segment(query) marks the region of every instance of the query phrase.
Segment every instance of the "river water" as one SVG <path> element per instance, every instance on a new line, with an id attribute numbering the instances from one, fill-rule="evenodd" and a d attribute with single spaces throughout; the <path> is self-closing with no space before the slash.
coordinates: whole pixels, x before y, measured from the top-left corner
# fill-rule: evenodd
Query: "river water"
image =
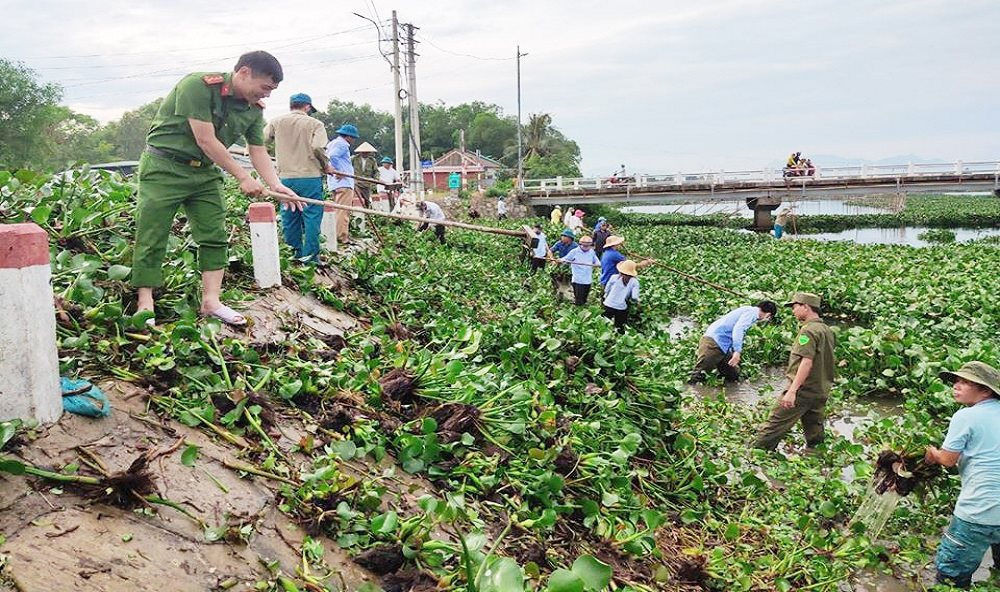
<path id="1" fill-rule="evenodd" d="M 787 234 L 788 238 L 799 240 L 840 241 L 852 241 L 858 244 L 896 244 L 914 246 L 928 246 L 943 243 L 932 243 L 919 238 L 920 234 L 931 229 L 924 227 L 901 227 L 899 228 L 858 228 L 835 232 L 791 235 Z M 956 234 L 956 242 L 966 242 L 992 236 L 1000 236 L 1000 228 L 969 229 L 963 228 L 949 229 Z"/>
<path id="2" fill-rule="evenodd" d="M 693 202 L 684 204 L 628 206 L 620 210 L 625 213 L 650 214 L 667 214 L 672 213 L 693 215 L 726 214 L 747 218 L 753 218 L 753 213 L 742 200 L 717 200 Z M 890 213 L 889 209 L 857 205 L 834 199 L 820 199 L 785 202 L 794 205 L 795 212 L 799 215 L 848 215 Z"/>

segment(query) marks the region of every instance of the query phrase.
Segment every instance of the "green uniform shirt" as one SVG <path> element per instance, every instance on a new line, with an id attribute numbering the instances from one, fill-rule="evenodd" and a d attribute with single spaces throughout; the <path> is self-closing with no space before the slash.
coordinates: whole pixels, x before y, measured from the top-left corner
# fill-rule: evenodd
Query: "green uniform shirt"
<path id="1" fill-rule="evenodd" d="M 354 169 L 356 175 L 378 179 L 378 164 L 375 158 L 358 154 L 353 154 L 351 159 Z M 368 182 L 357 180 L 358 186 L 366 188 L 370 190 L 373 189 L 373 184 Z"/>
<path id="2" fill-rule="evenodd" d="M 260 103 L 252 105 L 232 95 L 232 73 L 194 73 L 186 76 L 172 89 L 162 102 L 152 122 L 147 139 L 147 144 L 183 158 L 211 162 L 196 143 L 188 118 L 213 123 L 218 140 L 227 148 L 240 139 L 245 139 L 248 145 L 264 145 L 263 135 L 264 121 Z"/>
<path id="3" fill-rule="evenodd" d="M 835 338 L 831 329 L 821 319 L 809 320 L 801 326 L 791 349 L 786 375 L 789 381 L 793 380 L 803 358 L 809 358 L 813 360 L 812 368 L 799 390 L 799 394 L 822 398 L 828 397 L 833 382 L 834 370 L 834 356 Z"/>

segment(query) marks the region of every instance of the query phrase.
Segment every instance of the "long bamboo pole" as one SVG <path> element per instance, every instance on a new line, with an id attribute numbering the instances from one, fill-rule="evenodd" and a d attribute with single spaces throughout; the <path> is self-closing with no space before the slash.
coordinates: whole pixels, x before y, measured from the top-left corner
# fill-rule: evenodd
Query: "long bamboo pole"
<path id="1" fill-rule="evenodd" d="M 470 230 L 515 237 L 524 238 L 525 232 L 498 228 L 482 226 L 447 220 L 430 220 L 422 217 L 388 213 L 366 208 L 338 204 L 334 202 L 311 199 L 299 196 L 292 198 L 287 195 L 268 190 L 268 195 L 273 198 L 284 201 L 292 200 L 333 209 L 372 215 L 401 220 L 455 227 Z"/>

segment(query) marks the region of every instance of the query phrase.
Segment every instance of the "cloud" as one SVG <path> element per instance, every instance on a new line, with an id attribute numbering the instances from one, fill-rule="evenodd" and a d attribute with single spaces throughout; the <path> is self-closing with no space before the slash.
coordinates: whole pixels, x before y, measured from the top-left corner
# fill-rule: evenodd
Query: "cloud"
<path id="1" fill-rule="evenodd" d="M 555 125 L 581 145 L 586 173 L 607 173 L 623 162 L 641 172 L 760 167 L 793 150 L 874 159 L 896 154 L 920 154 L 939 158 L 994 159 L 1000 150 L 993 133 L 1000 121 L 993 107 L 1000 83 L 992 74 L 1000 65 L 1000 40 L 990 29 L 1000 16 L 1000 5 L 987 0 L 969 0 L 959 9 L 945 0 L 890 1 L 874 4 L 858 0 L 681 2 L 513 1 L 509 2 L 412 0 L 395 2 L 401 21 L 419 25 L 417 75 L 420 100 L 453 103 L 476 100 L 498 103 L 509 113 L 516 113 L 514 55 L 516 44 L 529 54 L 522 62 L 523 113 L 551 112 Z M 283 112 L 287 94 L 305 90 L 321 105 L 333 98 L 362 102 L 392 112 L 392 88 L 389 66 L 379 54 L 374 27 L 351 13 L 387 20 L 393 5 L 376 0 L 377 18 L 368 0 L 353 0 L 312 9 L 257 0 L 207 3 L 190 0 L 133 2 L 109 0 L 98 10 L 83 10 L 75 2 L 7 0 L 7 27 L 0 43 L 0 55 L 25 61 L 47 80 L 62 82 L 68 105 L 106 121 L 163 94 L 187 71 L 228 69 L 242 50 L 269 48 L 286 66 L 286 79 L 270 102 L 268 117 Z"/>

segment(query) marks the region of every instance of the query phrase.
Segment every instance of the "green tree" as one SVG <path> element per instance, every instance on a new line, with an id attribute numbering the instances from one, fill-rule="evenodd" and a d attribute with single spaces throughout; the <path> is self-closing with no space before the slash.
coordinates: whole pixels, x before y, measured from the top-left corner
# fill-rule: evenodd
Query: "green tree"
<path id="1" fill-rule="evenodd" d="M 561 176 L 580 176 L 579 164 L 581 159 L 579 147 L 576 142 L 568 139 L 552 124 L 552 116 L 546 113 L 530 114 L 528 124 L 523 127 L 524 178 L 539 178 Z"/>
<path id="2" fill-rule="evenodd" d="M 395 150 L 393 116 L 388 113 L 374 110 L 369 104 L 360 105 L 352 102 L 334 99 L 330 101 L 326 109 L 314 115 L 325 124 L 329 138 L 333 138 L 336 130 L 342 125 L 348 123 L 355 125 L 358 129 L 361 136 L 360 140 L 369 142 L 378 150 L 380 154 L 392 156 Z"/>
<path id="3" fill-rule="evenodd" d="M 99 131 L 100 141 L 111 146 L 110 158 L 121 160 L 138 160 L 145 147 L 147 136 L 153 119 L 163 99 L 159 98 L 131 111 L 126 112 L 117 120 L 110 122 Z"/>
<path id="4" fill-rule="evenodd" d="M 53 123 L 42 130 L 40 136 L 43 145 L 48 146 L 48 150 L 38 164 L 40 168 L 61 170 L 69 167 L 76 163 L 98 163 L 114 159 L 114 146 L 103 140 L 102 128 L 95 118 L 75 112 L 64 106 L 58 106 L 53 113 Z"/>
<path id="5" fill-rule="evenodd" d="M 38 82 L 34 72 L 22 64 L 0 58 L 0 167 L 9 168 L 39 167 L 50 153 L 51 145 L 46 144 L 44 136 L 46 130 L 57 124 L 63 113 L 59 111 L 58 103 L 63 92 L 58 85 Z"/>

